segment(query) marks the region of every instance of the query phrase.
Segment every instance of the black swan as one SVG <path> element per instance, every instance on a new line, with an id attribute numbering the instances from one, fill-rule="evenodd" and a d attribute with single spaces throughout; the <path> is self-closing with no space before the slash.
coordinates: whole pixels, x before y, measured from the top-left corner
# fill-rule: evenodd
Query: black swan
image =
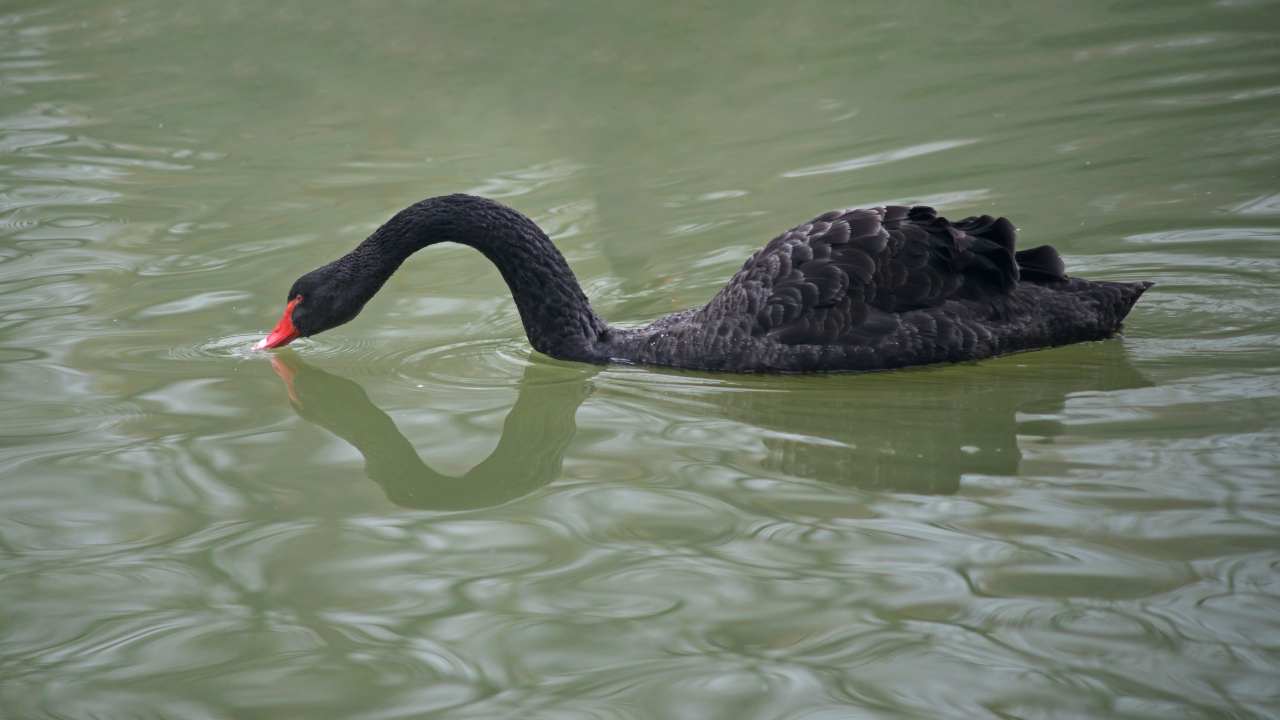
<path id="1" fill-rule="evenodd" d="M 560 252 L 534 222 L 515 210 L 486 198 L 456 194 L 426 199 L 400 211 L 348 254 L 300 277 L 290 289 L 283 318 L 257 348 L 275 348 L 351 321 L 409 255 L 431 244 L 448 241 L 475 247 L 496 265 L 511 291 L 533 348 L 554 358 L 595 363 L 623 362 L 712 371 L 761 372 L 868 371 L 948 361 L 973 360 L 1010 352 L 1105 338 L 1113 335 L 1150 282 L 1095 282 L 1066 276 L 1060 255 L 1049 245 L 1015 252 L 1015 228 L 1007 219 L 982 216 L 951 223 L 927 206 L 834 210 L 781 234 L 756 253 L 706 305 L 668 315 L 640 329 L 611 327 L 595 313 Z"/>

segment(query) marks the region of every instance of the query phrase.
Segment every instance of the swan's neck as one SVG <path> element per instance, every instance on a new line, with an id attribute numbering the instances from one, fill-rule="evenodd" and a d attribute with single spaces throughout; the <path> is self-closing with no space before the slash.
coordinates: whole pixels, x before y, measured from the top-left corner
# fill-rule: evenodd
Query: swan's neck
<path id="1" fill-rule="evenodd" d="M 387 277 L 412 253 L 436 242 L 454 242 L 470 246 L 484 254 L 498 269 L 512 293 L 530 343 L 540 352 L 566 360 L 604 361 L 600 347 L 609 327 L 596 315 L 567 262 L 545 233 L 531 220 L 515 210 L 486 199 L 464 195 L 452 195 L 422 201 L 401 211 L 351 253 L 380 259 Z"/>

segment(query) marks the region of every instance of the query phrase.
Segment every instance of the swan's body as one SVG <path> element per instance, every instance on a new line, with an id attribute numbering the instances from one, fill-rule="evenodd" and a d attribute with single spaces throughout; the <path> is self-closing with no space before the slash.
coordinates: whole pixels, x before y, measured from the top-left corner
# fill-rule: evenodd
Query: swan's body
<path id="1" fill-rule="evenodd" d="M 532 346 L 555 358 L 597 363 L 625 362 L 704 370 L 746 372 L 867 371 L 947 361 L 973 360 L 1016 351 L 1110 337 L 1150 283 L 1093 282 L 1066 276 L 1057 252 L 1046 246 L 1015 253 L 1013 224 L 987 216 L 951 223 L 926 207 L 889 207 L 832 211 L 780 235 L 755 254 L 706 305 L 666 316 L 641 329 L 612 328 L 594 312 L 563 257 L 537 225 L 517 211 L 486 199 L 463 194 L 426 199 L 399 212 L 349 254 L 298 279 L 291 290 L 284 319 L 260 347 L 276 347 L 351 320 L 409 255 L 434 242 L 453 241 L 477 248 L 497 266 L 512 292 Z"/>

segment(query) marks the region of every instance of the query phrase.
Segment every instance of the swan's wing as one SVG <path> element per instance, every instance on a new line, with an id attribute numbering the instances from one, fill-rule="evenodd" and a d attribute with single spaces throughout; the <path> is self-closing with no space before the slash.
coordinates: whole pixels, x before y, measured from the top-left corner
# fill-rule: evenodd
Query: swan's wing
<path id="1" fill-rule="evenodd" d="M 1019 280 L 1018 266 L 1014 256 L 1015 231 L 1010 221 L 983 216 L 953 223 L 937 216 L 930 207 L 890 207 L 829 212 L 778 236 L 750 258 L 729 283 L 702 311 L 706 321 L 743 317 L 751 336 L 769 336 L 786 344 L 838 344 L 871 343 L 901 327 L 901 312 L 938 306 L 950 299 L 971 299 L 1008 292 Z"/>

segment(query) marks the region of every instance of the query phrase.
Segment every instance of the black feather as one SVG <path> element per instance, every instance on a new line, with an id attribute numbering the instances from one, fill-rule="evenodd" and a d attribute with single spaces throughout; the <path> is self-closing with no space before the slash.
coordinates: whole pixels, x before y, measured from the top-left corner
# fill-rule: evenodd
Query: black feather
<path id="1" fill-rule="evenodd" d="M 1022 278 L 1036 282 L 1048 282 L 1066 280 L 1065 265 L 1060 255 L 1052 246 L 1044 245 L 1015 253 L 1015 257 L 1021 273 Z"/>

